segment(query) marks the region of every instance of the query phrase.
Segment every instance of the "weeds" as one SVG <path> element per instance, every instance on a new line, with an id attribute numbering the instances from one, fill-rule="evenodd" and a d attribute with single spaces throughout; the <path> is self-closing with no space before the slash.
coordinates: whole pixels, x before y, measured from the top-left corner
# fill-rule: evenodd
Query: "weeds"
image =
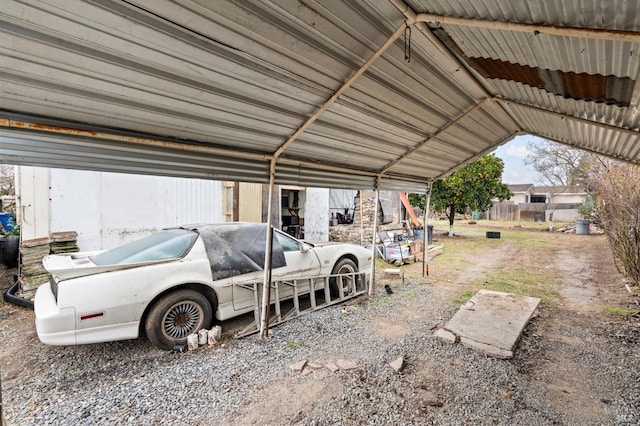
<path id="1" fill-rule="evenodd" d="M 560 298 L 559 294 L 556 290 L 557 284 L 554 280 L 539 272 L 518 270 L 503 271 L 493 272 L 486 275 L 482 283 L 477 283 L 477 286 L 490 290 L 502 292 L 510 293 L 539 298 L 546 302 Z"/>
<path id="2" fill-rule="evenodd" d="M 473 292 L 469 290 L 465 291 L 459 295 L 449 300 L 453 303 L 463 305 L 467 303 L 470 298 L 474 295 L 474 292 Z"/>
<path id="3" fill-rule="evenodd" d="M 607 305 L 602 308 L 603 312 L 607 313 L 611 315 L 620 316 L 627 316 L 632 315 L 638 313 L 638 310 L 634 309 L 625 308 L 617 306 Z"/>

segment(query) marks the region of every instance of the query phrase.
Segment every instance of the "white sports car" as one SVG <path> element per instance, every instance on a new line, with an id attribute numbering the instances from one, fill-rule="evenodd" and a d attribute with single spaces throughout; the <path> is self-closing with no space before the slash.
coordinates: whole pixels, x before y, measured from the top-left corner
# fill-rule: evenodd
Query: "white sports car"
<path id="1" fill-rule="evenodd" d="M 263 282 L 267 224 L 226 223 L 213 225 L 197 225 L 165 230 L 137 241 L 103 252 L 51 255 L 42 259 L 51 279 L 37 289 L 34 305 L 38 337 L 43 343 L 55 345 L 74 345 L 137 338 L 143 330 L 155 346 L 166 350 L 185 342 L 188 335 L 210 326 L 214 317 L 223 320 L 252 311 L 254 307 L 252 284 Z M 366 272 L 370 267 L 372 252 L 358 245 L 334 243 L 314 244 L 297 240 L 286 234 L 274 229 L 272 260 L 272 281 Z M 355 275 L 350 275 L 351 279 L 342 280 L 342 295 L 355 290 Z M 330 281 L 332 297 L 338 292 L 336 279 Z M 324 279 L 318 279 L 314 289 L 323 288 Z M 286 287 L 279 298 L 288 297 Z"/>

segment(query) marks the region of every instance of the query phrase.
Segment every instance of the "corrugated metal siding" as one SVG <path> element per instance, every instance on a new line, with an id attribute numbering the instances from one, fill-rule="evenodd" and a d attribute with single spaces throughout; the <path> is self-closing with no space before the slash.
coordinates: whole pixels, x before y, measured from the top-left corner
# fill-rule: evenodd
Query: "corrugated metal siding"
<path id="1" fill-rule="evenodd" d="M 196 179 L 179 178 L 170 180 L 175 186 L 175 200 L 176 222 L 181 224 L 196 223 L 218 223 L 224 221 L 222 198 L 222 183 L 219 181 L 212 181 Z"/>
<path id="2" fill-rule="evenodd" d="M 78 122 L 92 128 L 122 129 L 140 135 L 185 143 L 185 149 L 136 145 L 91 138 L 14 131 L 0 126 L 0 162 L 249 182 L 267 182 L 269 177 L 269 158 L 405 21 L 401 13 L 388 1 L 317 0 L 283 1 L 134 0 L 129 2 L 68 0 L 7 0 L 0 11 L 0 120 L 16 112 L 46 122 L 48 118 Z M 307 130 L 285 150 L 277 167 L 276 181 L 281 184 L 362 189 L 380 185 L 403 189 L 419 187 L 494 148 L 518 132 L 545 129 L 545 122 L 531 122 L 539 117 L 510 117 L 498 102 L 483 103 L 489 94 L 438 46 L 414 27 L 411 34 L 411 62 L 405 60 L 405 45 L 401 37 Z M 467 57 L 483 57 L 568 73 L 589 73 L 605 75 L 606 96 L 622 99 L 633 83 L 618 84 L 616 78 L 636 79 L 640 67 L 636 45 L 442 26 Z M 462 1 L 411 0 L 407 3 L 417 12 L 430 12 L 458 17 L 640 31 L 640 5 L 630 1 L 570 0 L 561 2 L 516 0 Z M 558 100 L 532 91 L 518 89 L 519 102 L 637 129 L 637 113 Z M 480 81 L 498 98 L 510 99 L 503 83 Z M 198 151 L 195 145 L 227 149 L 226 154 Z M 640 88 L 633 89 L 632 103 L 640 99 Z M 609 146 L 599 143 L 595 150 L 608 153 Z"/>
<path id="3" fill-rule="evenodd" d="M 5 129 L 0 134 L 0 151 L 8 163 L 22 165 L 35 165 L 48 167 L 69 168 L 84 170 L 114 171 L 146 174 L 221 180 L 237 177 L 250 182 L 258 182 L 264 180 L 265 173 L 268 177 L 269 165 L 267 161 L 251 161 L 240 157 L 208 156 L 200 153 L 153 146 L 142 146 L 100 139 L 88 139 L 80 136 L 64 135 L 39 132 L 31 130 Z"/>
<path id="4" fill-rule="evenodd" d="M 637 132 L 620 130 L 614 127 L 597 127 L 583 121 L 565 117 L 540 110 L 533 109 L 511 104 L 510 107 L 524 127 L 524 131 L 576 147 L 600 153 L 623 160 L 637 162 L 640 154 L 640 145 Z"/>

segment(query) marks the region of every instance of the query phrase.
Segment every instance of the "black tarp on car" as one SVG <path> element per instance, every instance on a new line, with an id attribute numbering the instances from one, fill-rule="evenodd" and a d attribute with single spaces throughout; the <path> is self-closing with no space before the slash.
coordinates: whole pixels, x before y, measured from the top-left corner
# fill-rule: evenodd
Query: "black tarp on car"
<path id="1" fill-rule="evenodd" d="M 213 280 L 218 280 L 242 274 L 264 270 L 267 228 L 267 224 L 241 223 L 231 223 L 227 224 L 205 225 L 195 227 L 202 237 L 211 267 Z M 286 260 L 281 246 L 274 234 L 272 254 L 272 268 L 276 268 L 286 266 Z"/>

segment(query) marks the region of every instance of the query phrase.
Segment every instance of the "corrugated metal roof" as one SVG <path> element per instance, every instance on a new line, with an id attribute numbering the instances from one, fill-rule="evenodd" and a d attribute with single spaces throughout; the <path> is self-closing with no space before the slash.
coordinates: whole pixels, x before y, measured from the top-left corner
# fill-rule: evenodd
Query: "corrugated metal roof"
<path id="1" fill-rule="evenodd" d="M 636 78 L 639 60 L 638 47 L 636 43 L 623 43 L 605 40 L 576 39 L 569 37 L 557 37 L 543 34 L 507 32 L 493 29 L 454 27 L 447 26 L 443 29 L 470 58 L 490 58 L 510 63 L 549 70 L 598 75 Z"/>
<path id="2" fill-rule="evenodd" d="M 637 2 L 582 0 L 531 2 L 524 0 L 491 0 L 479 3 L 471 0 L 410 0 L 405 8 L 397 1 L 307 0 L 303 1 L 109 0 L 7 0 L 0 13 L 0 162 L 260 182 L 268 181 L 270 162 L 276 157 L 276 183 L 361 189 L 372 188 L 425 191 L 430 180 L 443 176 L 524 131 L 638 163 L 639 93 L 637 78 L 640 67 L 637 42 L 554 36 L 448 24 L 404 25 L 405 13 L 427 13 L 489 21 L 640 31 L 640 6 Z M 348 88 L 340 89 L 395 32 L 400 35 Z M 477 72 L 473 59 L 485 59 L 484 75 Z M 498 73 L 492 67 L 500 61 L 505 72 Z M 617 135 L 617 126 L 634 129 Z M 324 105 L 340 90 L 335 103 Z M 605 123 L 612 127 L 594 127 L 592 123 Z"/>
<path id="3" fill-rule="evenodd" d="M 505 80 L 491 80 L 489 82 L 497 92 L 503 94 L 504 98 L 550 110 L 576 117 L 624 128 L 636 130 L 640 129 L 640 112 L 634 108 L 623 108 L 596 102 L 578 101 L 557 96 L 552 93 L 516 82 Z"/>

